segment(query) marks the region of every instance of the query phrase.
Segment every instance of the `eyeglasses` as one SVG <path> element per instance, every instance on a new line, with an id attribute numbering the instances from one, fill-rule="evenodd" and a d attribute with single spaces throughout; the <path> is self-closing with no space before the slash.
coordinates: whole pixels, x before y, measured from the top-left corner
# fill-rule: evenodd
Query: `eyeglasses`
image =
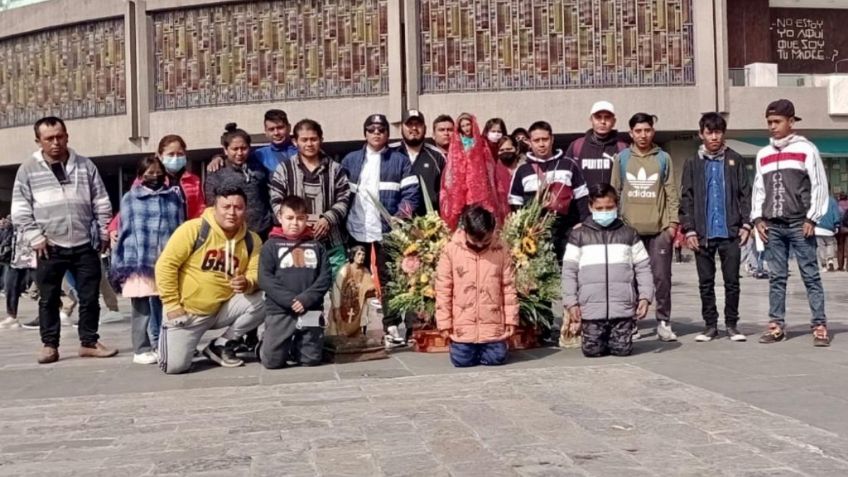
<path id="1" fill-rule="evenodd" d="M 373 134 L 383 134 L 387 132 L 387 128 L 380 126 L 373 126 L 366 128 L 366 132 Z"/>

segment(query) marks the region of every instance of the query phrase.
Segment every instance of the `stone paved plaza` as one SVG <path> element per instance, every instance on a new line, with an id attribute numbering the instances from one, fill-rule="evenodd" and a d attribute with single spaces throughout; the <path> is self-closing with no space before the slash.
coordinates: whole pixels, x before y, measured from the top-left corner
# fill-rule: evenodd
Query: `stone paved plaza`
<path id="1" fill-rule="evenodd" d="M 50 366 L 36 365 L 37 331 L 0 330 L 0 476 L 107 475 L 302 476 L 501 476 L 720 476 L 848 476 L 848 348 L 839 334 L 847 329 L 844 313 L 848 272 L 824 275 L 834 342 L 830 349 L 813 349 L 807 329 L 809 314 L 797 271 L 791 277 L 789 309 L 791 340 L 767 347 L 755 341 L 766 320 L 767 280 L 743 279 L 743 331 L 750 335 L 748 343 L 693 343 L 693 337 L 701 329 L 694 265 L 681 263 L 674 268 L 674 315 L 680 343 L 657 343 L 648 321 L 641 324 L 647 337 L 636 344 L 634 357 L 588 360 L 576 350 L 539 349 L 515 353 L 509 365 L 496 369 L 455 370 L 444 355 L 397 352 L 388 360 L 267 372 L 256 362 L 239 369 L 220 369 L 198 361 L 195 373 L 166 377 L 154 366 L 131 365 L 128 322 L 103 325 L 103 341 L 121 348 L 119 357 L 107 360 L 77 359 L 74 329 L 65 329 L 62 361 Z M 34 313 L 34 304 L 25 298 L 21 313 Z"/>

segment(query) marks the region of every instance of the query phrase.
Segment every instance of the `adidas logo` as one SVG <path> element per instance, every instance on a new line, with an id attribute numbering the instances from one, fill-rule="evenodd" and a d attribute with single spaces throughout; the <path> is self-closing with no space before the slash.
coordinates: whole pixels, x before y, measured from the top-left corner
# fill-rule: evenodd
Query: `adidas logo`
<path id="1" fill-rule="evenodd" d="M 652 190 L 657 182 L 659 177 L 658 173 L 652 174 L 648 176 L 644 168 L 640 168 L 636 175 L 627 172 L 626 177 L 632 188 L 632 190 L 628 191 L 627 196 L 633 198 L 657 198 L 657 192 Z"/>

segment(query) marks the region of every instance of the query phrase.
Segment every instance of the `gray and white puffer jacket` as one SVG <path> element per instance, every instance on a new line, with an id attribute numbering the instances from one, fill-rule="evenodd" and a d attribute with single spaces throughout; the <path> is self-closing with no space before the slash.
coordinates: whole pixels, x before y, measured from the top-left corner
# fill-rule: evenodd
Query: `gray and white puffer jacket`
<path id="1" fill-rule="evenodd" d="M 581 306 L 583 320 L 602 320 L 634 317 L 640 299 L 652 300 L 654 289 L 648 253 L 635 230 L 618 219 L 605 229 L 590 218 L 583 222 L 583 226 L 573 230 L 570 234 L 563 260 L 562 285 L 563 303 L 566 308 L 576 305 Z M 638 287 L 638 294 L 634 286 L 634 276 Z"/>

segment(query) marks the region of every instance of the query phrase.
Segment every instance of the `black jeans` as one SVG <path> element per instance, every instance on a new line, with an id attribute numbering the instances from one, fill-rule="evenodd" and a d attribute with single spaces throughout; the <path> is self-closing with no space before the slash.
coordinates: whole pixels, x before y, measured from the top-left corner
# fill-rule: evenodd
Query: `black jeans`
<path id="1" fill-rule="evenodd" d="M 29 269 L 19 269 L 10 267 L 6 270 L 4 288 L 6 296 L 6 312 L 8 316 L 17 318 L 20 295 L 26 292 Z"/>
<path id="2" fill-rule="evenodd" d="M 61 288 L 63 278 L 66 272 L 70 272 L 76 282 L 79 302 L 79 315 L 78 332 L 81 345 L 90 347 L 95 345 L 99 339 L 98 331 L 100 310 L 99 299 L 99 288 L 101 277 L 101 265 L 98 252 L 88 244 L 76 247 L 68 248 L 53 246 L 48 246 L 48 258 L 39 259 L 36 271 L 36 280 L 39 290 L 39 317 L 41 337 L 43 344 L 58 347 L 60 339 L 61 325 L 59 317 Z"/>
<path id="3" fill-rule="evenodd" d="M 740 294 L 739 276 L 741 256 L 741 249 L 737 238 L 730 239 L 711 239 L 707 241 L 707 245 L 701 247 L 695 253 L 697 271 L 699 279 L 699 288 L 702 307 L 702 316 L 707 326 L 716 326 L 719 316 L 716 306 L 715 283 L 716 268 L 715 261 L 715 256 L 717 252 L 720 259 L 725 291 L 725 306 L 724 313 L 726 326 L 735 327 L 739 319 L 739 313 L 738 309 Z"/>

